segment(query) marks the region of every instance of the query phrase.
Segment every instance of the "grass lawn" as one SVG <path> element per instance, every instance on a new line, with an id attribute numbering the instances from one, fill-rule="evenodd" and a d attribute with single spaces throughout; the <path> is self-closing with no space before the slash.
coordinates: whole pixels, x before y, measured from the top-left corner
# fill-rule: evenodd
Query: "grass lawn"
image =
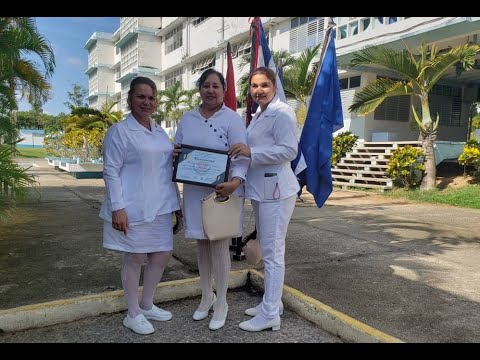
<path id="1" fill-rule="evenodd" d="M 425 191 L 414 190 L 396 189 L 384 193 L 382 194 L 388 197 L 406 199 L 418 202 L 436 203 L 468 208 L 480 209 L 480 184 L 472 184 L 467 186 L 457 187 L 448 187 L 444 189 L 437 189 Z"/>
<path id="2" fill-rule="evenodd" d="M 15 156 L 18 158 L 43 158 L 46 156 L 46 152 L 44 148 L 16 148 L 17 152 L 19 153 Z"/>

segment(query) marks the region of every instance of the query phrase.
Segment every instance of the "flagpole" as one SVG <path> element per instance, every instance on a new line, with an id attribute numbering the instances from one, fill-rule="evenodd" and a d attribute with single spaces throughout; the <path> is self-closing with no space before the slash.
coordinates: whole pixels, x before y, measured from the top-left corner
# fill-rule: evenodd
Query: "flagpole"
<path id="1" fill-rule="evenodd" d="M 248 20 L 250 24 L 251 48 L 251 57 L 249 73 L 250 74 L 255 70 L 256 48 L 255 43 L 258 32 L 256 26 L 256 17 L 252 17 Z M 249 90 L 247 90 L 246 105 L 246 126 L 248 127 L 252 119 L 253 115 L 252 113 L 253 101 Z"/>

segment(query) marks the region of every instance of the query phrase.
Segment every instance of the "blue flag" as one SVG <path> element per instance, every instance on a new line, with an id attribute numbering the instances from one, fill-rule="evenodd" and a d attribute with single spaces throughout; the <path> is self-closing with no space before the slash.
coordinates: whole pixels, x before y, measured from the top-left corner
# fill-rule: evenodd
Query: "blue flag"
<path id="1" fill-rule="evenodd" d="M 333 133 L 343 127 L 343 116 L 337 67 L 333 28 L 328 28 L 325 43 L 321 54 L 315 82 L 305 122 L 299 142 L 299 153 L 292 163 L 292 167 L 297 175 L 301 187 L 306 185 L 308 190 L 314 197 L 316 204 L 319 208 L 323 206 L 333 189 L 330 160 L 332 153 L 332 147 Z M 302 155 L 307 169 L 297 171 L 298 167 L 302 165 Z"/>

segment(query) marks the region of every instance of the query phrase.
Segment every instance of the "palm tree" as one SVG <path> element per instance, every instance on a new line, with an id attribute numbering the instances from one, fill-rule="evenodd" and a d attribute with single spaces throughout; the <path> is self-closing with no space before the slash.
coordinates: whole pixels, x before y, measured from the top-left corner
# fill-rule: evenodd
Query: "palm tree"
<path id="1" fill-rule="evenodd" d="M 355 95 L 353 104 L 348 108 L 353 114 L 364 115 L 375 110 L 386 98 L 400 95 L 415 96 L 420 100 L 422 112 L 422 119 L 420 120 L 413 106 L 413 116 L 419 127 L 422 147 L 426 157 L 425 162 L 425 174 L 422 180 L 421 189 L 431 189 L 435 187 L 436 173 L 436 168 L 434 150 L 434 143 L 437 137 L 437 133 L 439 117 L 435 120 L 431 119 L 429 104 L 429 94 L 433 87 L 438 81 L 450 68 L 458 63 L 462 65 L 464 70 L 469 70 L 474 66 L 476 56 L 480 51 L 480 46 L 467 44 L 452 48 L 447 53 L 440 53 L 436 45 L 429 46 L 424 42 L 418 49 L 418 55 L 413 53 L 407 46 L 405 50 L 398 51 L 378 46 L 369 47 L 354 53 L 350 66 L 354 67 L 360 65 L 378 65 L 394 71 L 399 75 L 400 80 L 395 80 L 383 78 L 377 78 L 374 82 L 367 85 Z"/>
<path id="2" fill-rule="evenodd" d="M 316 46 L 304 50 L 299 57 L 295 59 L 294 63 L 284 71 L 284 90 L 287 97 L 296 99 L 300 103 L 296 110 L 297 122 L 302 126 L 307 116 L 307 100 L 310 95 L 314 85 L 316 72 L 318 65 L 316 62 L 313 66 L 312 62 L 318 54 L 321 44 L 317 44 Z"/>
<path id="3" fill-rule="evenodd" d="M 191 110 L 199 106 L 201 102 L 201 97 L 200 99 L 198 88 L 193 88 L 195 89 L 186 90 L 184 96 L 184 98 L 183 102 L 188 110 Z"/>
<path id="4" fill-rule="evenodd" d="M 34 177 L 27 174 L 25 170 L 14 163 L 12 159 L 15 150 L 14 145 L 16 136 L 15 128 L 12 119 L 14 115 L 13 110 L 17 110 L 17 94 L 22 98 L 26 97 L 33 106 L 38 107 L 49 98 L 50 84 L 46 81 L 53 73 L 55 66 L 55 60 L 53 51 L 50 45 L 38 32 L 34 18 L 28 17 L 0 17 L 0 188 L 0 211 L 13 206 L 17 200 L 26 195 L 28 186 L 35 183 Z M 24 58 L 28 55 L 37 55 L 42 60 L 44 73 L 40 72 L 40 67 L 32 60 Z M 11 144 L 7 145 L 1 144 L 5 138 Z"/>
<path id="5" fill-rule="evenodd" d="M 89 130 L 94 128 L 105 129 L 118 122 L 123 118 L 123 112 L 114 110 L 115 105 L 117 105 L 118 101 L 107 100 L 101 105 L 100 109 L 95 109 L 87 107 L 77 107 L 72 109 L 71 115 L 66 118 L 64 122 L 65 128 L 65 132 L 68 132 L 74 129 L 84 129 Z"/>
<path id="6" fill-rule="evenodd" d="M 8 218 L 11 213 L 10 209 L 14 207 L 18 201 L 23 199 L 27 196 L 29 186 L 36 184 L 35 175 L 27 174 L 26 170 L 13 161 L 14 148 L 5 144 L 0 144 L 0 221 L 3 221 Z"/>
<path id="7" fill-rule="evenodd" d="M 48 43 L 38 32 L 34 18 L 28 17 L 0 17 L 0 96 L 3 104 L 8 106 L 8 109 L 12 110 L 17 108 L 17 104 L 15 96 L 18 92 L 23 97 L 27 96 L 28 100 L 32 105 L 39 104 L 48 100 L 49 96 L 50 84 L 46 81 L 53 73 L 55 66 L 55 59 L 53 50 Z M 35 62 L 24 58 L 24 54 L 32 54 L 32 53 L 39 56 L 43 63 L 43 69 L 46 71 L 42 74 Z"/>
<path id="8" fill-rule="evenodd" d="M 183 115 L 182 105 L 185 105 L 185 97 L 188 96 L 188 91 L 182 90 L 182 86 L 180 81 L 176 81 L 174 85 L 164 90 L 159 90 L 157 96 L 159 105 L 162 109 L 165 118 L 174 121 L 174 129 L 177 123 Z"/>

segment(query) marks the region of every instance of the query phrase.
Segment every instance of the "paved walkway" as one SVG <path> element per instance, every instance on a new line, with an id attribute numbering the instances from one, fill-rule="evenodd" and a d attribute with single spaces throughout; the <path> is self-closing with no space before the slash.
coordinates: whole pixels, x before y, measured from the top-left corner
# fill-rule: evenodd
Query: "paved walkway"
<path id="1" fill-rule="evenodd" d="M 389 200 L 379 196 L 353 192 L 335 191 L 322 209 L 316 208 L 308 194 L 304 203 L 297 203 L 287 237 L 285 284 L 366 324 L 407 342 L 480 342 L 480 237 L 475 230 L 480 220 L 480 211 L 476 210 Z M 119 254 L 107 252 L 101 246 L 101 222 L 98 217 L 99 203 L 103 198 L 103 180 L 78 180 L 50 168 L 44 160 L 37 161 L 32 171 L 39 176 L 41 197 L 20 207 L 18 212 L 6 225 L 0 225 L 0 305 L 2 309 L 111 290 L 120 289 L 119 271 L 121 259 Z M 198 276 L 194 243 L 178 235 L 175 239 L 174 259 L 165 272 L 164 281 Z M 249 268 L 246 263 L 233 261 L 232 270 Z M 242 310 L 238 309 L 229 321 L 236 332 L 237 316 Z M 226 331 L 224 341 L 220 335 L 215 341 L 229 342 L 231 334 Z M 261 339 L 274 339 L 262 333 Z M 288 312 L 283 323 L 291 320 Z M 190 308 L 185 316 L 189 318 Z"/>

